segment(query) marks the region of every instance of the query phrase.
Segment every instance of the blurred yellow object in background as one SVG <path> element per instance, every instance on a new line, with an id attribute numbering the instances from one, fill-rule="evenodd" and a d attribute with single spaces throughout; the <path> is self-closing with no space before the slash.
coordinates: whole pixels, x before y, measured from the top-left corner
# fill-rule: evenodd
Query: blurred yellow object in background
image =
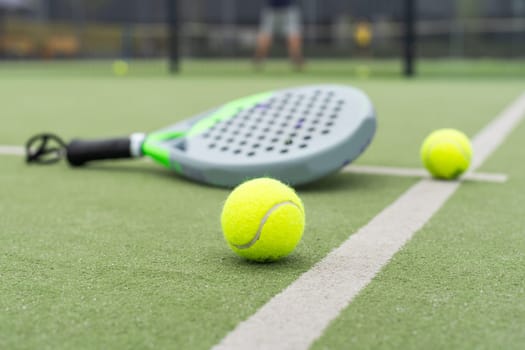
<path id="1" fill-rule="evenodd" d="M 356 24 L 354 35 L 354 39 L 358 47 L 363 48 L 369 47 L 371 43 L 373 35 L 372 34 L 372 29 L 371 31 L 370 23 L 366 21 L 361 21 Z"/>
<path id="2" fill-rule="evenodd" d="M 127 62 L 123 60 L 116 60 L 113 64 L 112 69 L 113 67 L 113 71 L 116 76 L 124 76 L 128 73 L 129 69 L 129 66 Z"/>

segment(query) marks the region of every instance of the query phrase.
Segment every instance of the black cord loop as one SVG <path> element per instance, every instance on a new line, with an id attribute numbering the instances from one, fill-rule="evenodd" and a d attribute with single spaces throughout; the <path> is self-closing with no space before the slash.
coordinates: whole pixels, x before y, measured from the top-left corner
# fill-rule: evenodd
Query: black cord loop
<path id="1" fill-rule="evenodd" d="M 26 163 L 47 164 L 56 163 L 65 157 L 67 147 L 65 143 L 61 138 L 54 134 L 48 133 L 42 133 L 34 136 L 29 139 L 26 144 Z"/>

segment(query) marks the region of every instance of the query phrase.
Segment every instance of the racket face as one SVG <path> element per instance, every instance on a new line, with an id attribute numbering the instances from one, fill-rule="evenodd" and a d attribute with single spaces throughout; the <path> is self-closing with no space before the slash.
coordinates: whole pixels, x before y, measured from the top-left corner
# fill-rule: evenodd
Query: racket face
<path id="1" fill-rule="evenodd" d="M 184 122 L 169 127 L 151 135 L 143 146 L 144 152 L 162 163 L 195 180 L 221 186 L 234 186 L 250 178 L 265 176 L 273 177 L 293 185 L 310 182 L 336 171 L 353 160 L 362 153 L 374 136 L 376 125 L 374 109 L 368 97 L 358 89 L 337 85 L 314 85 L 277 91 L 252 96 L 234 101 Z"/>

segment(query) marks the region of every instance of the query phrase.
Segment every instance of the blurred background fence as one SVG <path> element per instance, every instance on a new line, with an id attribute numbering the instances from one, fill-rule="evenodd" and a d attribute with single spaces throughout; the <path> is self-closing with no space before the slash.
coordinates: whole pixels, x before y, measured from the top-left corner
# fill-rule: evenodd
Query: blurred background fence
<path id="1" fill-rule="evenodd" d="M 169 44 L 168 35 L 167 0 L 0 0 L 0 52 L 2 57 L 10 59 L 109 58 L 162 58 L 168 56 Z M 421 58 L 488 58 L 525 59 L 525 0 L 417 0 L 416 7 L 417 56 Z M 297 0 L 302 12 L 304 41 L 306 55 L 311 58 L 375 58 L 384 59 L 402 57 L 404 19 L 403 0 Z M 253 53 L 263 0 L 178 0 L 180 53 L 183 58 L 249 58 Z M 287 54 L 282 38 L 271 53 L 277 58 Z"/>

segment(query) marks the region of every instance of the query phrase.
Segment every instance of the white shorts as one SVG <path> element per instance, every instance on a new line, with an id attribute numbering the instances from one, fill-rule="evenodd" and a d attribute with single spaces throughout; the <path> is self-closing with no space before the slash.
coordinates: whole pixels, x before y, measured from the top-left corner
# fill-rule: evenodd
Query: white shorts
<path id="1" fill-rule="evenodd" d="M 272 36 L 277 27 L 282 35 L 289 36 L 301 35 L 300 10 L 295 6 L 286 7 L 277 9 L 269 8 L 264 8 L 261 17 L 260 32 L 267 35 Z"/>

